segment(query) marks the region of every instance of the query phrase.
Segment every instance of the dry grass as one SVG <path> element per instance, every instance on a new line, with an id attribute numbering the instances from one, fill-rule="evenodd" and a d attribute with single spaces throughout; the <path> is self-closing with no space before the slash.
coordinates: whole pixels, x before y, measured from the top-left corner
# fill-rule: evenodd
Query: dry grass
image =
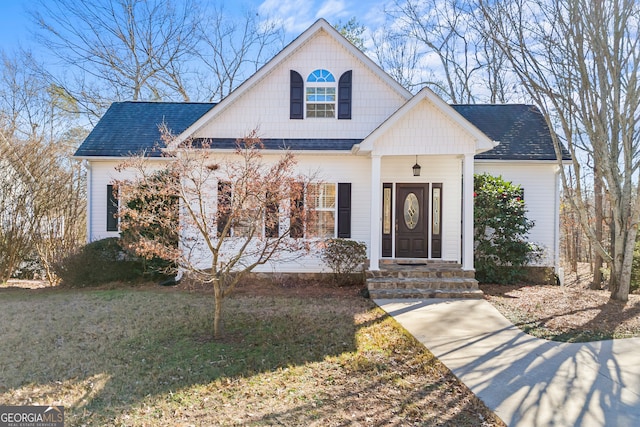
<path id="1" fill-rule="evenodd" d="M 174 289 L 32 290 L 0 289 L 0 401 L 4 404 L 60 404 L 66 407 L 67 425 L 169 425 L 173 426 L 248 425 L 334 426 L 355 425 L 436 425 L 465 426 L 504 425 L 428 351 L 369 301 L 357 296 L 357 289 L 329 289 L 321 286 L 289 289 L 264 285 L 260 293 L 254 288 L 242 289 L 225 305 L 226 338 L 218 343 L 208 333 L 211 323 L 211 296 L 204 292 L 186 292 Z"/>

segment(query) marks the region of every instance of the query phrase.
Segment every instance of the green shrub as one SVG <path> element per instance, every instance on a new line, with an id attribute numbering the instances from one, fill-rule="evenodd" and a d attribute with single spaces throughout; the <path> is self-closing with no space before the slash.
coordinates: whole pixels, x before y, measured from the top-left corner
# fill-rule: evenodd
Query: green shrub
<path id="1" fill-rule="evenodd" d="M 540 256 L 540 249 L 526 240 L 526 236 L 535 223 L 527 219 L 522 188 L 500 178 L 485 173 L 474 177 L 474 234 L 476 278 L 482 283 L 511 283 L 516 282 L 523 278 L 527 271 L 521 267 Z"/>
<path id="2" fill-rule="evenodd" d="M 54 266 L 55 273 L 61 280 L 63 286 L 76 287 L 89 287 L 117 281 L 126 282 L 132 282 L 140 280 L 145 276 L 145 265 L 144 261 L 127 254 L 120 245 L 120 238 L 108 238 L 101 240 L 95 241 L 84 246 L 75 253 L 67 257 Z"/>
<path id="3" fill-rule="evenodd" d="M 333 238 L 325 241 L 321 256 L 323 261 L 333 272 L 334 281 L 340 285 L 359 283 L 363 282 L 366 258 L 366 246 L 364 243 L 342 238 Z"/>

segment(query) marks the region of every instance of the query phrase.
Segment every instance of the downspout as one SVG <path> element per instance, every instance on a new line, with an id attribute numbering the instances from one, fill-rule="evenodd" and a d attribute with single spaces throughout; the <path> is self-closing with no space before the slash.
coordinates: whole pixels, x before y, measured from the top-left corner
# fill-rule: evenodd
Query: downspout
<path id="1" fill-rule="evenodd" d="M 87 188 L 87 196 L 86 219 L 86 223 L 87 243 L 91 243 L 92 239 L 91 233 L 92 229 L 92 172 L 91 163 L 86 159 L 82 161 L 82 166 L 86 168 L 87 174 L 87 180 L 86 184 Z"/>

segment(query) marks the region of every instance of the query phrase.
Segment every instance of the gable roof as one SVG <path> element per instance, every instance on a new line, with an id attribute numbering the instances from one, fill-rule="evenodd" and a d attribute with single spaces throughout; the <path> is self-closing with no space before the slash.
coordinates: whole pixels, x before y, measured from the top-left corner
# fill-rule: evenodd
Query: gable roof
<path id="1" fill-rule="evenodd" d="M 114 102 L 109 108 L 75 153 L 74 157 L 121 157 L 144 152 L 147 157 L 162 157 L 160 148 L 165 145 L 161 139 L 160 125 L 166 124 L 173 134 L 179 134 L 217 104 L 211 103 L 142 102 Z"/>
<path id="2" fill-rule="evenodd" d="M 457 112 L 492 139 L 501 143 L 489 151 L 475 155 L 475 159 L 492 160 L 556 160 L 556 155 L 550 131 L 544 118 L 538 108 L 532 105 L 516 104 L 493 104 L 487 105 L 470 104 L 466 105 L 451 105 Z M 562 147 L 562 161 L 571 160 L 571 156 L 565 147 Z"/>
<path id="3" fill-rule="evenodd" d="M 476 152 L 482 152 L 494 148 L 498 142 L 487 134 L 482 132 L 471 122 L 467 120 L 448 104 L 446 103 L 428 87 L 424 87 L 412 98 L 401 107 L 369 135 L 365 138 L 359 149 L 368 152 L 374 149 L 375 140 L 400 120 L 404 116 L 417 106 L 421 101 L 426 100 L 435 105 L 446 117 L 450 119 L 475 139 L 476 143 Z"/>
<path id="4" fill-rule="evenodd" d="M 290 43 L 237 88 L 233 91 L 218 104 L 217 108 L 204 115 L 175 140 L 176 147 L 218 115 L 222 113 L 225 109 L 267 76 L 270 72 L 276 68 L 319 32 L 324 32 L 330 36 L 346 50 L 363 63 L 370 69 L 383 81 L 403 98 L 408 100 L 412 97 L 411 93 L 387 73 L 375 62 L 349 41 L 324 19 L 320 18 L 311 26 Z"/>

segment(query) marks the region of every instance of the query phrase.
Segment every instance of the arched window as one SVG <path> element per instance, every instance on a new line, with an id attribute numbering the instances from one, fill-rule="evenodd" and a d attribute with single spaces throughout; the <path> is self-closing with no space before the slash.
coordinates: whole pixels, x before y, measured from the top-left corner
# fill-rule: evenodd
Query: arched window
<path id="1" fill-rule="evenodd" d="M 336 103 L 336 80 L 332 73 L 324 69 L 318 69 L 310 73 L 307 79 L 306 96 L 306 117 L 310 118 L 315 117 L 335 117 Z"/>

